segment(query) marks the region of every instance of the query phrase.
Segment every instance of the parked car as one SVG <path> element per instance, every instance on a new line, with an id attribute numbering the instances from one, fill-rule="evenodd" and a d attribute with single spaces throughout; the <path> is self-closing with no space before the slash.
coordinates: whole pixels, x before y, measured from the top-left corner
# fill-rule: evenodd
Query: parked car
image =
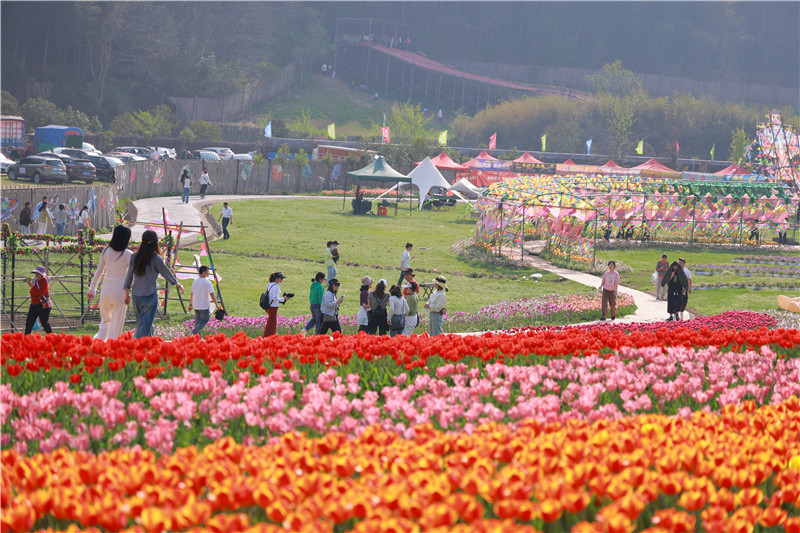
<path id="1" fill-rule="evenodd" d="M 0 172 L 4 173 L 8 173 L 7 172 L 10 165 L 14 164 L 14 161 L 6 156 L 5 154 L 0 153 Z"/>
<path id="2" fill-rule="evenodd" d="M 81 149 L 65 147 L 57 147 L 52 149 L 52 153 L 59 154 L 64 154 L 74 158 L 84 158 L 90 153 Z"/>
<path id="3" fill-rule="evenodd" d="M 220 159 L 226 160 L 233 159 L 234 154 L 233 151 L 228 148 L 220 147 L 209 147 L 202 150 L 214 152 L 218 155 Z"/>
<path id="4" fill-rule="evenodd" d="M 217 161 L 221 159 L 219 155 L 213 151 L 201 150 L 196 150 L 192 152 L 192 159 L 201 159 L 205 161 L 207 160 L 212 161 Z"/>
<path id="5" fill-rule="evenodd" d="M 116 176 L 115 167 L 123 165 L 122 161 L 114 157 L 103 155 L 89 155 L 86 157 L 96 168 L 97 179 L 114 183 L 116 180 Z"/>
<path id="6" fill-rule="evenodd" d="M 152 151 L 150 148 L 142 147 L 115 147 L 111 152 L 119 152 L 130 153 L 144 157 L 147 159 L 151 159 Z"/>
<path id="7" fill-rule="evenodd" d="M 96 167 L 87 159 L 71 157 L 64 153 L 42 153 L 37 155 L 45 157 L 50 156 L 58 157 L 65 165 L 68 177 L 68 181 L 83 181 L 87 184 L 93 183 L 96 178 Z"/>
<path id="8" fill-rule="evenodd" d="M 243 153 L 245 154 L 234 154 L 232 159 L 239 160 L 253 161 L 253 157 L 248 153 Z"/>
<path id="9" fill-rule="evenodd" d="M 68 179 L 66 168 L 63 162 L 56 155 L 48 156 L 33 155 L 23 158 L 19 163 L 15 163 L 9 166 L 8 173 L 9 180 L 15 180 L 18 178 L 29 178 L 35 183 L 41 183 L 45 181 L 53 181 L 59 183 L 65 183 Z"/>
<path id="10" fill-rule="evenodd" d="M 101 155 L 101 151 L 99 150 L 93 145 L 90 143 L 84 142 L 83 141 L 82 146 L 83 151 L 97 155 Z"/>
<path id="11" fill-rule="evenodd" d="M 147 159 L 143 157 L 135 154 L 121 152 L 112 152 L 108 154 L 102 154 L 107 155 L 116 158 L 120 160 L 124 163 L 128 163 L 138 161 L 144 161 Z"/>

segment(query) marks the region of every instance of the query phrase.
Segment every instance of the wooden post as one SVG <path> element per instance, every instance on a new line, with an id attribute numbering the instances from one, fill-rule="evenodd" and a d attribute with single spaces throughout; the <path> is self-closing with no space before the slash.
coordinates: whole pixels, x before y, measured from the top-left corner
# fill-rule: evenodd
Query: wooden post
<path id="1" fill-rule="evenodd" d="M 223 309 L 227 311 L 226 307 L 223 301 L 220 288 L 215 266 L 211 254 L 211 252 L 204 224 L 201 219 L 201 233 L 203 237 L 210 265 L 210 268 L 214 277 L 214 282 L 216 289 L 219 306 Z"/>
<path id="2" fill-rule="evenodd" d="M 168 258 L 168 266 L 173 273 L 177 258 L 177 253 L 183 229 L 183 222 L 181 222 L 179 228 L 179 232 L 174 246 L 172 252 L 172 257 Z M 169 283 L 166 283 L 164 306 L 164 314 L 167 315 L 167 305 L 170 287 Z M 178 296 L 184 313 L 188 313 L 180 291 L 178 291 Z"/>

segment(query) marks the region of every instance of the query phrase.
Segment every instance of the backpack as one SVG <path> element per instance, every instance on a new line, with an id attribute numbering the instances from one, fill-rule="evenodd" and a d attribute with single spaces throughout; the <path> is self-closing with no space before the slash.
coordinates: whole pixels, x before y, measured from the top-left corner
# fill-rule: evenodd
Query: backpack
<path id="1" fill-rule="evenodd" d="M 269 289 L 271 284 L 267 286 L 267 291 L 263 293 L 260 297 L 259 305 L 263 310 L 267 311 L 271 305 L 271 302 L 269 296 Z"/>

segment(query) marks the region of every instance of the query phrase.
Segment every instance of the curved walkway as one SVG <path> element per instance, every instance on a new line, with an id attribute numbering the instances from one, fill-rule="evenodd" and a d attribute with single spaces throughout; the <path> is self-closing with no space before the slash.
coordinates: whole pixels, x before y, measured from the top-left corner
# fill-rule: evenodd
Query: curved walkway
<path id="1" fill-rule="evenodd" d="M 214 204 L 220 204 L 225 201 L 231 202 L 242 200 L 272 200 L 305 198 L 310 199 L 325 199 L 341 201 L 339 197 L 268 195 L 208 195 L 203 201 L 196 196 L 186 205 L 178 196 L 143 199 L 134 201 L 138 222 L 149 221 L 157 222 L 162 220 L 162 208 L 166 210 L 169 222 L 175 224 L 182 222 L 187 225 L 199 227 L 203 219 L 202 208 Z M 619 292 L 632 296 L 637 307 L 635 314 L 618 318 L 614 323 L 649 322 L 664 322 L 667 316 L 666 302 L 656 300 L 654 295 L 620 285 Z M 526 254 L 524 261 L 526 265 L 553 273 L 570 280 L 596 289 L 600 284 L 600 277 L 590 274 L 557 267 L 534 255 Z M 140 224 L 133 227 L 133 239 L 139 240 L 145 228 Z M 200 232 L 195 230 L 187 233 L 183 238 L 188 238 Z M 687 310 L 685 320 L 694 318 Z M 234 221 L 236 214 L 234 205 Z M 110 238 L 110 235 L 100 237 Z"/>

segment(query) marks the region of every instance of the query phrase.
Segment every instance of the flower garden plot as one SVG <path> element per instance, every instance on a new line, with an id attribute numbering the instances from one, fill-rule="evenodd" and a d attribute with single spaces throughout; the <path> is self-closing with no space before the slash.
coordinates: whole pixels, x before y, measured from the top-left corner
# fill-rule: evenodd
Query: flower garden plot
<path id="1" fill-rule="evenodd" d="M 726 275 L 768 277 L 777 277 L 800 278 L 800 263 L 789 266 L 785 266 L 778 264 L 732 264 L 728 265 L 720 264 L 696 264 L 692 270 L 692 275 L 711 276 L 724 274 Z"/>

